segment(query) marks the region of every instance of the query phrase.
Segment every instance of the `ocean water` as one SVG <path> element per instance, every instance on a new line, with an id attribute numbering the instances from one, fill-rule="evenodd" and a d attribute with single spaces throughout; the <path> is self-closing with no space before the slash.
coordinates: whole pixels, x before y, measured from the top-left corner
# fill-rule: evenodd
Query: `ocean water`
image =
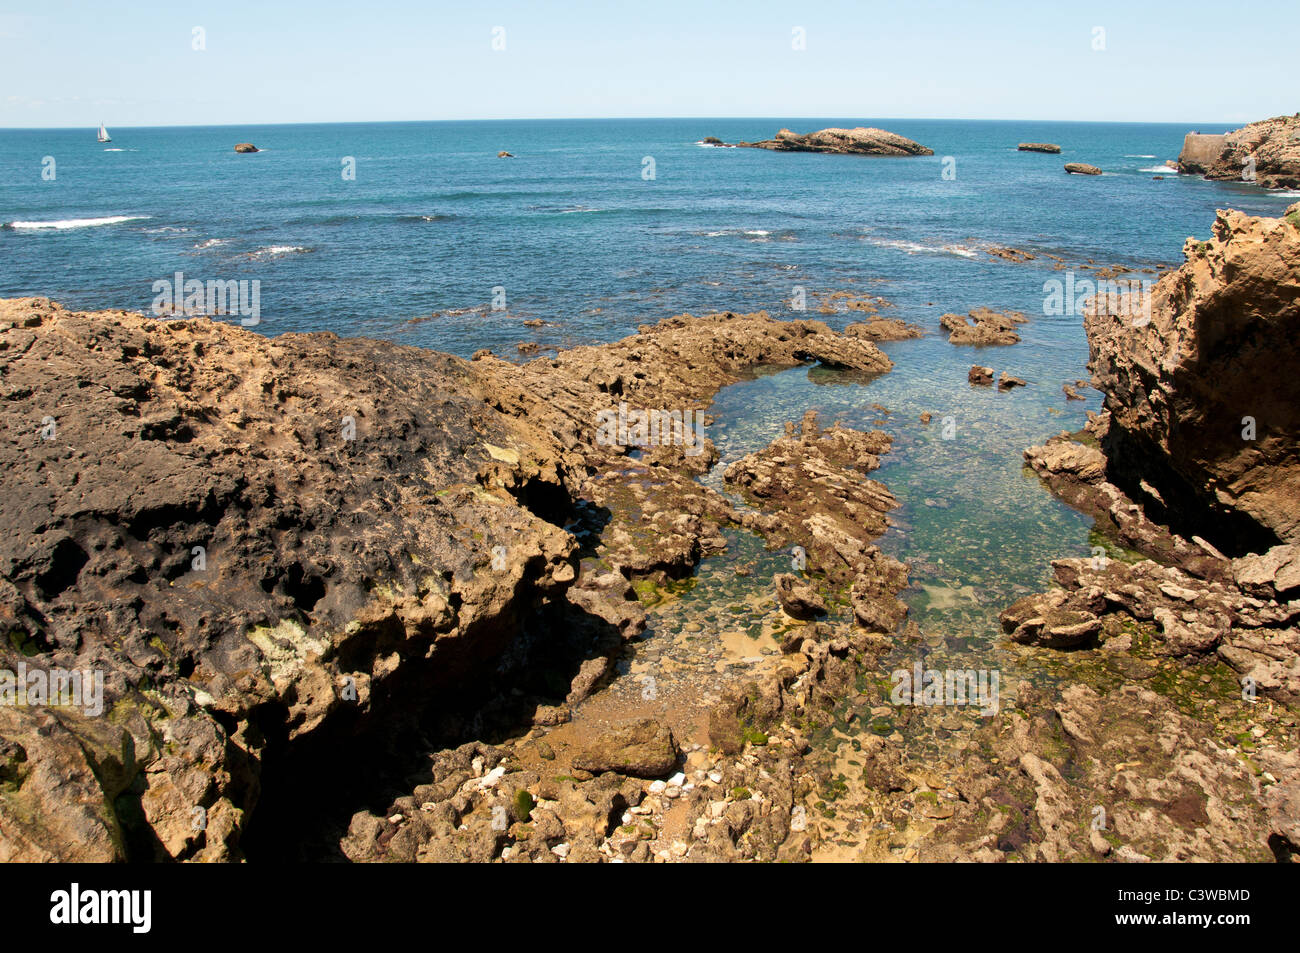
<path id="1" fill-rule="evenodd" d="M 182 271 L 187 278 L 260 280 L 261 333 L 313 330 L 372 336 L 467 355 L 484 346 L 511 357 L 522 340 L 548 348 L 610 340 L 672 313 L 765 309 L 788 316 L 796 287 L 808 294 L 810 314 L 838 327 L 860 315 L 818 313 L 819 295 L 845 290 L 887 298 L 882 314 L 920 323 L 928 337 L 884 345 L 896 369 L 872 382 L 814 367 L 761 375 L 719 394 L 711 433 L 728 461 L 762 446 L 810 406 L 853 426 L 886 428 L 896 441 L 878 474 L 901 501 L 883 547 L 913 563 L 912 611 L 931 639 L 926 649 L 1015 666 L 995 626 L 998 609 L 1049 580 L 1049 559 L 1092 551 L 1089 522 L 1051 497 L 1021 466 L 1021 450 L 1061 430 L 1077 430 L 1100 397 L 1067 403 L 1061 385 L 1086 376 L 1087 347 L 1079 317 L 1044 315 L 1044 283 L 1064 276 L 1047 253 L 1073 267 L 1090 262 L 1156 269 L 1177 263 L 1186 237 L 1206 238 L 1217 207 L 1276 215 L 1298 196 L 1178 176 L 1167 170 L 1188 129 L 1174 125 L 840 120 L 517 121 L 113 130 L 108 146 L 96 144 L 92 131 L 0 130 L 0 296 L 47 295 L 75 308 L 150 308 L 154 282 Z M 798 129 L 877 124 L 931 146 L 934 157 L 898 159 L 792 154 L 703 147 L 699 139 L 764 139 L 784 125 Z M 1020 309 L 1030 317 L 1017 347 L 953 348 L 938 331 L 938 315 L 979 306 Z M 1012 372 L 1030 385 L 1007 394 L 968 386 L 965 373 L 973 362 Z M 733 577 L 737 600 L 769 588 L 775 554 L 755 574 Z M 1015 246 L 1038 256 L 1021 265 L 988 256 L 991 246 Z M 1062 156 L 1017 152 L 1019 141 L 1059 142 Z M 1102 177 L 1068 176 L 1065 161 L 1085 161 L 1105 169 Z M 253 156 L 232 152 L 242 139 L 265 150 Z M 343 176 L 347 158 L 355 159 L 355 179 Z"/>
<path id="2" fill-rule="evenodd" d="M 1008 244 L 1105 262 L 1172 262 L 1187 235 L 1206 236 L 1215 208 L 1228 205 L 1259 213 L 1280 211 L 1289 201 L 1244 184 L 1224 185 L 1146 172 L 1177 156 L 1186 128 L 1165 125 L 874 120 L 932 147 L 936 156 L 908 159 L 799 155 L 700 147 L 704 135 L 731 141 L 769 137 L 783 124 L 801 130 L 874 121 L 837 119 L 456 122 L 129 129 L 112 128 L 113 142 L 96 144 L 93 130 L 0 130 L 0 295 L 46 294 L 72 307 L 149 309 L 153 282 L 182 270 L 188 279 L 260 279 L 262 332 L 328 330 L 373 335 L 468 355 L 481 346 L 510 352 L 521 339 L 554 346 L 620 337 L 648 320 L 683 311 L 787 307 L 796 284 L 815 291 L 859 288 L 875 280 L 904 316 L 985 304 L 1040 309 L 1042 274 L 988 261 L 982 246 Z M 1107 170 L 1101 179 L 1065 175 L 1061 163 L 1086 160 Z M 1059 142 L 1063 156 L 1017 153 L 1016 143 L 1029 140 Z M 232 145 L 247 139 L 265 151 L 237 156 Z M 505 310 L 491 310 L 497 287 L 504 289 Z M 343 178 L 345 157 L 355 158 L 355 179 Z M 955 178 L 943 179 L 944 157 L 953 157 Z M 530 317 L 548 322 L 536 330 L 521 326 Z M 1044 345 L 1064 345 L 1065 330 Z"/>

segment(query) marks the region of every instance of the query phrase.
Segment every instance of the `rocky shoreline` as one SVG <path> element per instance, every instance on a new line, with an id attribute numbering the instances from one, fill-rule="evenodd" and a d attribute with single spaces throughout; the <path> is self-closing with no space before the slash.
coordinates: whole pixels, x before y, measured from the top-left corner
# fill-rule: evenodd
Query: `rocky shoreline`
<path id="1" fill-rule="evenodd" d="M 1201 175 L 1210 180 L 1252 182 L 1269 189 L 1300 189 L 1300 113 L 1292 116 L 1281 116 L 1259 121 L 1222 135 L 1188 134 L 1176 164 L 1182 174 Z"/>
<path id="2" fill-rule="evenodd" d="M 1211 242 L 1187 244 L 1187 263 L 1158 282 L 1151 310 L 1095 307 L 1085 320 L 1104 406 L 1086 430 L 1025 451 L 1027 464 L 1066 502 L 1094 516 L 1105 545 L 1090 558 L 1054 562 L 1057 586 L 1003 610 L 1005 637 L 1044 667 L 1062 666 L 1063 689 L 1007 686 L 997 718 L 901 699 L 886 670 L 931 637 L 907 618 L 908 567 L 876 546 L 898 501 L 872 474 L 894 443 L 883 430 L 857 431 L 811 413 L 707 483 L 720 454 L 706 434 L 713 395 L 760 369 L 819 365 L 874 377 L 894 367 L 876 343 L 921 333 L 859 301 L 868 319 L 837 333 L 822 322 L 733 313 L 670 317 L 625 339 L 517 364 L 482 351 L 469 361 L 416 348 L 317 334 L 265 338 L 221 322 L 68 311 L 42 298 L 0 301 L 1 461 L 11 475 L 0 542 L 0 665 L 103 673 L 102 713 L 70 705 L 0 704 L 0 860 L 705 861 L 732 860 L 1290 860 L 1300 848 L 1300 762 L 1295 755 L 1300 684 L 1300 582 L 1292 358 L 1300 249 L 1299 205 L 1276 221 L 1220 212 Z M 708 582 L 708 559 L 751 538 L 777 560 L 761 622 L 737 637 L 693 622 L 667 627 L 663 608 Z M 1023 314 L 983 309 L 943 318 L 953 344 L 1014 346 Z M 959 744 L 940 758 L 907 747 L 911 729 L 933 722 Z M 972 383 L 992 384 L 992 369 L 974 367 Z"/>

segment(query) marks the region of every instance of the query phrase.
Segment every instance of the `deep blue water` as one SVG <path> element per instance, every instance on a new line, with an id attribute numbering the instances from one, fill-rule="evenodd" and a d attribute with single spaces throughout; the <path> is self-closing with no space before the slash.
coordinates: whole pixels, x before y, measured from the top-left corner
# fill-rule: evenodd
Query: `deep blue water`
<path id="1" fill-rule="evenodd" d="M 1186 127 L 1166 125 L 926 121 L 875 121 L 934 148 L 934 158 L 876 159 L 704 148 L 695 143 L 708 134 L 730 141 L 770 137 L 782 124 L 801 130 L 871 121 L 776 119 L 464 122 L 137 129 L 111 128 L 113 143 L 99 146 L 91 130 L 0 130 L 0 224 L 136 216 L 122 223 L 66 229 L 0 228 L 0 295 L 48 294 L 71 307 L 149 309 L 154 281 L 182 270 L 191 279 L 261 279 L 262 332 L 323 329 L 380 336 L 464 354 L 485 346 L 508 353 L 520 339 L 556 345 L 621 336 L 648 320 L 683 311 L 786 307 L 795 284 L 817 292 L 872 285 L 912 317 L 984 304 L 1041 311 L 1043 270 L 988 261 L 983 245 L 1007 244 L 1104 262 L 1174 262 L 1185 236 L 1206 236 L 1216 206 L 1275 213 L 1292 201 L 1253 188 L 1143 172 L 1177 156 Z M 1057 141 L 1066 151 L 1061 157 L 1016 152 L 1023 140 Z M 1101 179 L 1064 175 L 1067 160 L 1088 161 L 1108 171 Z M 1083 340 L 1070 318 L 1051 343 Z M 489 311 L 495 286 L 505 288 L 507 311 Z M 232 146 L 253 140 L 264 152 L 237 156 Z M 356 180 L 341 176 L 345 155 L 356 158 Z M 955 158 L 956 179 L 942 179 L 943 157 Z M 55 179 L 41 177 L 45 156 L 55 159 Z M 654 180 L 642 177 L 646 157 L 654 158 Z M 549 322 L 538 330 L 521 326 L 528 317 Z"/>

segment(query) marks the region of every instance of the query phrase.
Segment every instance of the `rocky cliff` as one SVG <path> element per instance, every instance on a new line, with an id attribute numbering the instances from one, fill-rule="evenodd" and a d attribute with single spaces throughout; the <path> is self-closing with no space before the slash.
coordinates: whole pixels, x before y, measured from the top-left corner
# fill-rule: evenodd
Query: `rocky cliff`
<path id="1" fill-rule="evenodd" d="M 1211 179 L 1253 181 L 1266 188 L 1300 188 L 1300 112 L 1293 116 L 1282 116 L 1256 122 L 1224 135 L 1188 134 L 1178 161 L 1180 172 L 1199 174 Z"/>
<path id="2" fill-rule="evenodd" d="M 1278 219 L 1254 218 L 1235 211 L 1219 211 L 1209 242 L 1187 241 L 1184 266 L 1164 276 L 1153 288 L 1149 322 L 1130 304 L 1105 302 L 1085 317 L 1095 382 L 1104 392 L 1111 423 L 1103 443 L 1109 479 L 1150 507 L 1156 519 L 1190 535 L 1203 535 L 1227 552 L 1253 551 L 1275 543 L 1300 541 L 1300 375 L 1295 374 L 1300 336 L 1300 204 Z"/>

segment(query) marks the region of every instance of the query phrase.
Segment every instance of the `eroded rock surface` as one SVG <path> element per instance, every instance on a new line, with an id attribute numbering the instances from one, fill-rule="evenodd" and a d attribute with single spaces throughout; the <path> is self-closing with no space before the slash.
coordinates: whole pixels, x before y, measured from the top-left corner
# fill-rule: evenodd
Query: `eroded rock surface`
<path id="1" fill-rule="evenodd" d="M 812 152 L 882 156 L 933 156 L 933 150 L 903 136 L 873 127 L 857 127 L 852 129 L 829 128 L 806 134 L 797 134 L 788 129 L 781 129 L 774 139 L 751 142 L 738 142 L 735 146 L 790 152 Z"/>
<path id="2" fill-rule="evenodd" d="M 1300 539 L 1300 375 L 1295 374 L 1300 324 L 1300 204 L 1279 219 L 1255 218 L 1233 211 L 1219 211 L 1209 242 L 1187 241 L 1185 265 L 1161 278 L 1152 290 L 1149 322 L 1127 297 L 1114 305 L 1101 296 L 1085 319 L 1095 384 L 1104 391 L 1111 424 L 1103 439 L 1109 479 L 1150 509 L 1157 521 L 1190 527 L 1225 551 L 1242 552 Z"/>
<path id="3" fill-rule="evenodd" d="M 1204 175 L 1208 179 L 1222 180 L 1253 181 L 1266 188 L 1300 188 L 1300 113 L 1292 116 L 1281 116 L 1253 123 L 1221 136 L 1206 136 L 1188 135 L 1178 161 L 1179 170 L 1184 173 Z"/>
<path id="4" fill-rule="evenodd" d="M 941 328 L 949 332 L 949 343 L 956 345 L 990 346 L 995 345 L 1013 345 L 1021 340 L 1013 328 L 1028 321 L 1022 313 L 1010 311 L 999 312 L 986 308 L 978 308 L 969 312 L 969 317 L 953 314 L 943 314 L 940 319 Z"/>

